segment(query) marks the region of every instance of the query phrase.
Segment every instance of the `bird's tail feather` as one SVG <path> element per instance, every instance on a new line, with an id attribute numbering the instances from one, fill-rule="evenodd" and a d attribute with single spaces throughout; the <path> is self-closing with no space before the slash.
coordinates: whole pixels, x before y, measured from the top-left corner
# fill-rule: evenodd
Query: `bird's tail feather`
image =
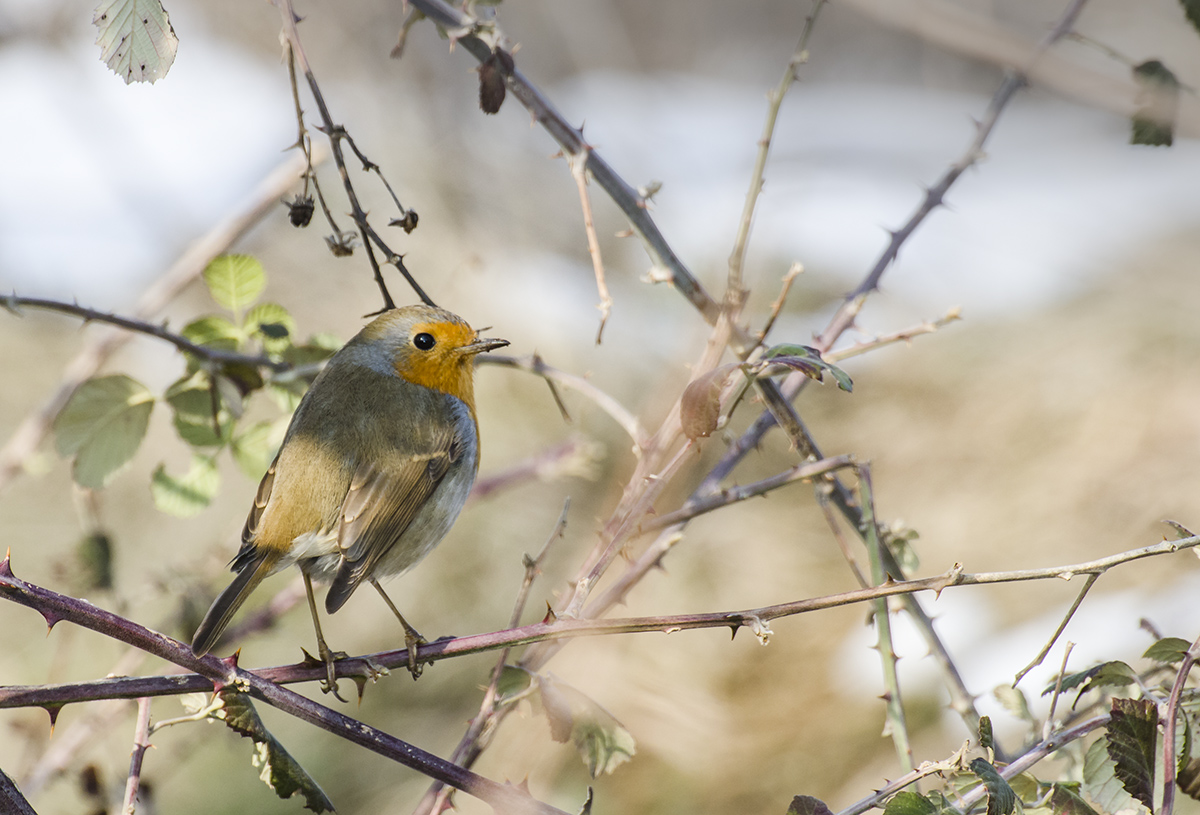
<path id="1" fill-rule="evenodd" d="M 195 656 L 203 656 L 213 647 L 228 625 L 232 617 L 256 587 L 271 571 L 277 559 L 271 552 L 263 551 L 243 564 L 231 584 L 216 598 L 196 630 L 191 647 Z"/>

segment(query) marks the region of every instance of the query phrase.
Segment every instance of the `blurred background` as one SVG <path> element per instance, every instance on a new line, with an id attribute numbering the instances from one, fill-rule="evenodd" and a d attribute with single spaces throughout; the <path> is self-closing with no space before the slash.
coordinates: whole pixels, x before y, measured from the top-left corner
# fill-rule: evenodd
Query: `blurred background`
<path id="1" fill-rule="evenodd" d="M 1053 69 L 1011 103 L 978 165 L 906 245 L 846 343 L 906 328 L 960 306 L 965 319 L 933 335 L 846 362 L 856 389 L 809 388 L 797 405 L 827 454 L 852 453 L 872 463 L 880 517 L 916 529 L 922 574 L 1034 568 L 1087 560 L 1157 542 L 1164 517 L 1199 526 L 1200 193 L 1194 88 L 1200 85 L 1200 38 L 1174 0 L 1091 0 L 1075 29 L 1126 58 L 1074 40 L 1055 47 Z M 399 2 L 301 2 L 301 36 L 332 112 L 421 219 L 416 232 L 389 236 L 435 301 L 609 392 L 654 429 L 677 397 L 708 333 L 696 312 L 670 287 L 642 282 L 650 262 L 614 206 L 592 185 L 598 232 L 615 303 L 602 345 L 596 347 L 597 299 L 575 185 L 554 143 L 511 98 L 494 118 L 478 111 L 475 61 L 423 22 L 411 30 L 402 59 L 388 59 L 406 12 Z M 180 52 L 169 75 L 152 86 L 127 86 L 100 62 L 88 3 L 0 0 L 0 288 L 121 311 L 283 159 L 296 131 L 276 9 L 263 2 L 168 0 Z M 797 793 L 843 808 L 899 774 L 883 725 L 880 673 L 864 606 L 776 621 L 770 646 L 722 630 L 575 641 L 549 669 L 603 705 L 634 734 L 638 755 L 611 775 L 591 782 L 573 747 L 551 742 L 545 718 L 532 709 L 509 720 L 476 769 L 574 812 L 594 782 L 595 812 L 782 813 Z M 750 327 L 760 326 L 791 262 L 804 263 L 773 340 L 808 342 L 946 168 L 964 152 L 1011 55 L 1041 40 L 1067 4 L 1040 0 L 835 0 L 822 11 L 799 82 L 784 102 L 747 260 Z M 652 214 L 678 254 L 714 294 L 721 291 L 767 103 L 812 7 L 804 1 L 507 0 L 497 14 L 522 69 L 631 185 L 662 184 Z M 411 621 L 429 637 L 503 628 L 523 574 L 521 555 L 538 551 L 570 495 L 569 526 L 534 590 L 526 617 L 536 620 L 591 548 L 634 464 L 628 438 L 595 406 L 568 393 L 571 423 L 562 420 L 543 383 L 523 373 L 484 367 L 478 378 L 484 478 L 572 438 L 588 453 L 572 472 L 473 503 L 438 551 L 390 590 Z M 160 405 L 134 464 L 86 508 L 49 441 L 0 492 L 0 524 L 18 576 L 92 601 L 181 638 L 220 585 L 256 485 L 223 459 L 221 496 L 198 517 L 183 521 L 155 512 L 146 484 L 159 462 L 180 473 L 191 457 Z M 845 590 L 855 585 L 808 487 L 799 485 L 695 521 L 665 564 L 630 596 L 629 615 L 741 609 Z M 956 589 L 926 603 L 978 702 L 1013 747 L 1025 732 L 989 695 L 1033 659 L 1076 594 L 1080 581 Z M 43 814 L 91 811 L 85 777 L 119 794 L 128 765 L 133 705 L 68 706 L 51 737 L 43 710 L 3 712 L 0 763 Z M 1131 564 L 1103 576 L 1066 632 L 1075 669 L 1099 659 L 1136 659 L 1154 639 L 1139 623 L 1192 640 L 1200 627 L 1200 568 L 1184 554 Z M 380 303 L 364 257 L 332 258 L 320 223 L 295 231 L 281 205 L 233 248 L 260 257 L 270 277 L 266 297 L 290 309 L 304 334 L 329 331 L 347 340 Z M 157 733 L 144 773 L 160 812 L 299 812 L 299 801 L 278 801 L 248 764 L 252 745 L 221 727 L 191 724 Z M 449 754 L 478 705 L 492 655 L 434 664 L 416 684 L 397 671 L 346 711 L 437 754 Z M 265 709 L 266 721 L 344 812 L 410 812 L 427 785 L 418 775 Z M 36 613 L 0 606 L 0 684 L 33 684 L 167 670 L 152 660 L 130 665 L 116 643 L 60 625 L 47 637 Z M 2 439 L 47 398 L 90 330 L 65 317 L 0 314 Z M 902 618 L 897 649 L 918 761 L 944 758 L 971 734 L 948 710 L 939 674 Z M 1129 146 L 1130 64 L 1160 58 L 1186 85 L 1173 148 Z M 401 632 L 375 597 L 358 595 L 326 625 L 330 643 L 353 654 L 400 646 Z M 313 636 L 301 607 L 268 634 L 243 641 L 242 665 L 292 663 Z M 163 345 L 137 338 L 108 365 L 160 390 L 180 375 L 181 360 Z M 93 510 L 115 544 L 113 588 L 88 588 L 77 547 Z M 773 435 L 734 475 L 743 484 L 795 463 L 784 439 Z M 725 440 L 714 437 L 658 507 L 673 510 L 719 456 Z M 161 313 L 175 327 L 216 308 L 198 282 Z M 391 216 L 387 193 L 365 173 L 357 183 L 377 226 Z M 1063 658 L 1061 642 L 1021 686 L 1034 699 Z M 343 229 L 352 224 L 331 165 L 319 174 Z M 177 699 L 155 701 L 156 721 L 183 713 Z M 264 604 L 293 577 L 278 576 L 251 603 Z M 759 407 L 743 404 L 730 429 L 743 429 Z M 397 300 L 415 299 L 392 277 Z"/>

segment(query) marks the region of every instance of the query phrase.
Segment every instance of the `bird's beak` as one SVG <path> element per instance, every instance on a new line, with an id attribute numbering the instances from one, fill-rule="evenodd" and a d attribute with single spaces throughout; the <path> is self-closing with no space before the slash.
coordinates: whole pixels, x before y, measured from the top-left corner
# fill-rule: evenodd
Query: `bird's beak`
<path id="1" fill-rule="evenodd" d="M 464 355 L 470 356 L 504 347 L 510 344 L 508 340 L 493 338 L 477 338 L 475 341 L 462 348 Z"/>

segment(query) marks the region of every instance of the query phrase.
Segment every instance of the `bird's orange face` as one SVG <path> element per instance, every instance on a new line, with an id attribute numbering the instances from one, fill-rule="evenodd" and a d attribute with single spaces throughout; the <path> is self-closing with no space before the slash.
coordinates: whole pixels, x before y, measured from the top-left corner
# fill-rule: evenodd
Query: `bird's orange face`
<path id="1" fill-rule="evenodd" d="M 406 344 L 399 348 L 394 361 L 396 374 L 413 383 L 455 396 L 474 409 L 472 380 L 473 368 L 471 359 L 475 350 L 472 346 L 478 339 L 477 333 L 465 323 L 448 321 L 417 322 L 413 325 Z"/>

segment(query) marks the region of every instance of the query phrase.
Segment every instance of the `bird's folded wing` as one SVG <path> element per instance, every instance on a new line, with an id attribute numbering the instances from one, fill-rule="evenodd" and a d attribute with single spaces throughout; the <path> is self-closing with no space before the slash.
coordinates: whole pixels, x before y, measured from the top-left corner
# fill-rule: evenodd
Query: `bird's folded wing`
<path id="1" fill-rule="evenodd" d="M 342 552 L 342 562 L 328 592 L 326 606 L 331 613 L 341 606 L 363 580 L 370 576 L 377 562 L 389 552 L 410 525 L 417 512 L 426 502 L 445 476 L 458 456 L 455 432 L 447 430 L 426 453 L 416 454 L 399 463 L 392 461 L 385 470 L 368 461 L 356 467 L 341 511 L 338 544 Z"/>

